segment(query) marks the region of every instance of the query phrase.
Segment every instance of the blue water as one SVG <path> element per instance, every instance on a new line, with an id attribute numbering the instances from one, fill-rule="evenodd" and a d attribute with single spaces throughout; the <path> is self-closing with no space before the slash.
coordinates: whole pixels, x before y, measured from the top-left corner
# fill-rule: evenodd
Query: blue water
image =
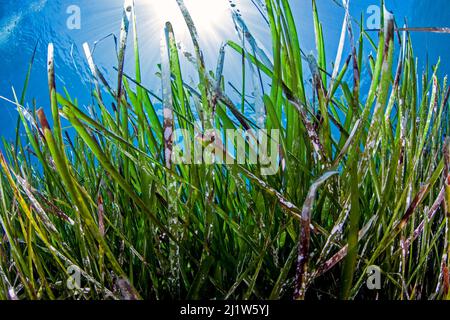
<path id="1" fill-rule="evenodd" d="M 65 86 L 73 97 L 77 97 L 81 104 L 89 104 L 90 79 L 82 48 L 83 42 L 88 42 L 92 49 L 94 42 L 112 33 L 118 36 L 122 14 L 122 0 L 0 0 L 0 96 L 12 98 L 12 86 L 20 94 L 33 50 L 37 43 L 36 58 L 27 95 L 27 102 L 30 107 L 34 98 L 38 107 L 48 107 L 48 94 L 46 78 L 46 66 L 47 44 L 51 42 L 55 43 L 56 55 L 57 85 L 60 89 Z M 159 81 L 155 74 L 160 52 L 160 37 L 162 26 L 155 18 L 160 15 L 155 5 L 149 10 L 148 1 L 166 2 L 175 0 L 136 0 L 142 65 L 145 85 L 157 91 L 160 86 Z M 411 27 L 422 27 L 431 26 L 450 27 L 450 10 L 448 10 L 448 0 L 409 0 L 386 0 L 387 7 L 394 12 L 398 24 L 402 26 L 405 17 Z M 419 58 L 419 64 L 423 69 L 426 62 L 433 64 L 441 57 L 441 74 L 450 73 L 450 35 L 413 33 L 416 53 Z M 343 9 L 331 0 L 318 0 L 319 13 L 324 27 L 324 33 L 327 43 L 328 61 L 334 60 L 344 15 Z M 213 71 L 221 42 L 236 38 L 231 19 L 210 26 L 212 30 L 200 35 L 209 67 Z M 306 53 L 314 49 L 314 36 L 310 0 L 290 0 L 300 32 L 301 44 Z M 269 53 L 271 44 L 268 27 L 255 8 L 251 5 L 250 0 L 241 0 L 236 2 L 251 30 Z M 98 44 L 94 55 L 96 62 L 109 79 L 113 79 L 116 62 L 113 38 L 109 37 Z M 17 115 L 12 105 L 4 101 L 0 101 L 0 135 L 12 139 Z M 366 8 L 379 2 L 374 0 L 351 0 L 351 13 L 357 20 L 363 14 L 366 20 L 369 16 Z M 225 77 L 239 87 L 239 74 L 231 71 L 239 67 L 239 57 L 229 55 L 226 60 Z M 66 22 L 69 17 L 67 10 L 70 5 L 77 5 L 81 10 L 81 29 L 69 29 Z M 133 75 L 133 58 L 130 52 L 127 59 L 126 71 Z M 183 40 L 188 51 L 189 41 Z M 210 0 L 190 0 L 194 1 L 212 1 Z M 205 16 L 212 13 L 204 11 Z"/>

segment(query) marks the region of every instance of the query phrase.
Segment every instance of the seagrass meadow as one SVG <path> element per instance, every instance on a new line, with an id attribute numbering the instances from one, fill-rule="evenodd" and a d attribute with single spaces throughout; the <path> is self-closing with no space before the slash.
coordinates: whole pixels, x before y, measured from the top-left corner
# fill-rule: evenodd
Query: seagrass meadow
<path id="1" fill-rule="evenodd" d="M 29 79 L 8 103 L 19 115 L 15 142 L 3 140 L 0 168 L 0 299 L 339 299 L 379 299 L 408 300 L 449 298 L 450 190 L 449 87 L 439 71 L 439 62 L 419 69 L 408 28 L 398 28 L 393 15 L 384 9 L 379 32 L 369 32 L 349 14 L 348 3 L 344 1 L 345 17 L 337 55 L 332 61 L 325 51 L 325 41 L 315 0 L 312 4 L 316 50 L 310 54 L 304 54 L 289 0 L 258 0 L 271 30 L 272 53 L 263 52 L 240 14 L 230 6 L 241 43 L 224 41 L 215 70 L 208 70 L 192 18 L 183 0 L 176 1 L 189 29 L 194 51 L 190 59 L 198 75 L 196 84 L 188 84 L 179 62 L 183 53 L 177 45 L 177 31 L 168 22 L 162 44 L 162 60 L 158 76 L 163 88 L 161 97 L 143 85 L 139 39 L 134 1 L 125 1 L 114 83 L 106 80 L 86 44 L 85 51 L 92 78 L 92 105 L 82 107 L 65 87 L 57 86 L 53 44 L 49 44 L 48 55 L 48 105 L 41 109 L 25 99 Z M 279 169 L 274 175 L 262 175 L 260 164 L 187 164 L 171 162 L 174 128 L 181 128 L 193 138 L 206 130 L 261 129 L 279 130 Z M 241 98 L 229 97 L 224 62 L 228 54 L 242 57 L 242 68 L 231 72 L 242 74 L 242 88 L 235 88 Z M 375 265 L 380 273 L 379 290 L 367 287 L 368 273 Z M 135 72 L 129 75 L 124 72 L 127 51 L 133 52 Z M 247 110 L 262 110 L 262 118 L 254 121 Z M 251 79 L 258 90 L 248 91 L 245 84 Z M 255 152 L 249 144 L 244 152 Z M 158 109 L 164 109 L 164 117 L 159 116 Z"/>

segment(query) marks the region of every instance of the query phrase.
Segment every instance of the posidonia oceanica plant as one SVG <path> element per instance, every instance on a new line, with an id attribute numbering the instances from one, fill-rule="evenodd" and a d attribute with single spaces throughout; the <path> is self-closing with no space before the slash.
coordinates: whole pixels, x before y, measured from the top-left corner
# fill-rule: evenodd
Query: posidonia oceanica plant
<path id="1" fill-rule="evenodd" d="M 385 9 L 379 33 L 370 33 L 349 15 L 348 1 L 344 1 L 345 16 L 337 55 L 331 64 L 325 50 L 326 37 L 323 33 L 316 2 L 312 0 L 316 52 L 304 54 L 289 0 L 256 0 L 271 29 L 272 53 L 263 51 L 240 14 L 232 12 L 240 42 L 227 41 L 221 49 L 216 70 L 208 71 L 193 20 L 182 0 L 176 0 L 191 34 L 194 51 L 191 58 L 198 74 L 198 83 L 189 86 L 181 69 L 182 54 L 176 40 L 177 31 L 167 22 L 161 48 L 160 82 L 163 88 L 161 96 L 142 84 L 141 60 L 134 2 L 126 0 L 118 45 L 117 82 L 109 83 L 96 64 L 88 44 L 84 47 L 93 85 L 92 104 L 84 107 L 55 81 L 54 47 L 49 44 L 48 61 L 49 104 L 42 110 L 26 103 L 27 77 L 21 97 L 10 99 L 20 118 L 15 143 L 5 141 L 0 163 L 0 299 L 359 299 L 445 299 L 449 297 L 449 225 L 450 175 L 449 126 L 447 78 L 440 78 L 439 62 L 420 74 L 408 29 L 396 29 L 394 16 Z M 242 80 L 238 99 L 232 98 L 227 89 L 225 60 L 234 54 L 242 58 L 241 70 Z M 174 155 L 186 156 L 188 149 L 177 146 L 176 134 L 203 150 L 213 145 L 197 162 L 175 161 Z M 274 172 L 265 175 L 261 161 L 250 161 L 264 141 L 268 150 L 276 151 Z M 367 288 L 367 269 L 376 265 L 381 273 L 381 290 Z M 135 74 L 124 73 L 128 42 L 134 52 Z M 214 162 L 219 154 L 234 161 Z M 227 129 L 237 133 L 234 139 L 226 139 Z M 265 141 L 254 138 L 263 129 Z M 249 80 L 256 89 L 248 91 Z M 248 115 L 249 108 L 257 117 Z"/>

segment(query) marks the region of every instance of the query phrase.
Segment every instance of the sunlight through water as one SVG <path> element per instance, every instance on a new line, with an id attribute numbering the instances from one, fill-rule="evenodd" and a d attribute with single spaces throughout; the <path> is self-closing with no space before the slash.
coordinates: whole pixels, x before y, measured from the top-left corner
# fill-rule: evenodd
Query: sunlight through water
<path id="1" fill-rule="evenodd" d="M 238 15 L 242 15 L 252 33 L 258 40 L 260 46 L 270 52 L 271 47 L 270 36 L 270 30 L 260 11 L 256 10 L 253 0 L 183 0 L 191 15 L 199 36 L 200 46 L 206 61 L 206 65 L 209 70 L 215 70 L 221 45 L 229 40 L 239 41 L 232 15 L 232 11 Z M 135 0 L 136 16 L 144 85 L 153 86 L 159 81 L 154 75 L 158 70 L 157 64 L 161 61 L 159 46 L 161 38 L 166 22 L 170 22 L 173 27 L 177 43 L 182 54 L 182 66 L 183 72 L 195 78 L 195 67 L 186 60 L 186 54 L 194 55 L 194 51 L 189 30 L 178 6 L 176 0 Z M 117 37 L 123 8 L 123 0 L 99 0 L 94 3 L 86 3 L 84 7 L 90 14 L 84 18 L 83 32 L 74 37 L 78 43 L 87 42 L 95 49 L 94 56 L 96 63 L 106 68 L 105 74 L 115 74 L 111 67 L 114 57 L 110 54 L 115 51 L 113 37 L 104 37 L 114 33 Z M 237 53 L 228 50 L 225 63 L 228 68 L 233 66 L 240 67 L 241 59 Z M 126 57 L 125 71 L 133 72 L 133 49 L 128 49 Z M 236 82 L 240 80 L 240 75 L 236 73 L 227 74 L 228 80 Z"/>
<path id="2" fill-rule="evenodd" d="M 19 91 L 23 84 L 30 59 L 36 45 L 36 55 L 27 95 L 28 101 L 35 97 L 39 107 L 48 104 L 47 82 L 39 80 L 46 77 L 46 59 L 48 42 L 54 42 L 58 88 L 65 87 L 85 105 L 90 103 L 91 76 L 83 50 L 83 43 L 87 42 L 92 50 L 96 64 L 110 83 L 114 84 L 116 80 L 117 57 L 114 37 L 119 38 L 124 0 L 60 0 L 56 1 L 40 0 L 0 0 L 0 56 L 2 60 L 2 73 L 0 77 L 0 94 L 13 99 L 11 87 Z M 240 14 L 257 42 L 271 57 L 272 45 L 269 26 L 254 3 L 264 3 L 264 0 L 191 0 L 184 0 L 198 30 L 201 48 L 206 61 L 207 71 L 216 69 L 221 44 L 229 40 L 240 42 L 231 14 L 232 10 Z M 185 57 L 185 52 L 194 53 L 188 29 L 175 0 L 135 0 L 137 25 L 143 85 L 158 91 L 161 81 L 157 74 L 161 58 L 161 35 L 168 20 L 172 23 L 177 43 L 180 49 L 183 73 L 187 83 L 195 83 L 195 69 Z M 407 16 L 410 26 L 447 26 L 449 20 L 448 11 L 442 9 L 448 0 L 437 0 L 431 5 L 425 0 L 400 1 L 396 0 L 386 0 L 386 6 L 395 12 L 398 24 Z M 329 73 L 333 68 L 330 59 L 336 56 L 336 50 L 339 40 L 344 13 L 339 5 L 340 1 L 322 0 L 317 2 L 325 38 Z M 292 10 L 298 29 L 301 47 L 306 54 L 316 54 L 314 28 L 311 13 L 311 0 L 291 0 Z M 434 61 L 448 51 L 450 43 L 446 35 L 413 33 L 412 37 L 415 43 L 419 66 L 421 70 L 427 61 Z M 227 47 L 225 59 L 224 75 L 227 83 L 231 82 L 238 88 L 241 81 L 241 56 Z M 376 1 L 360 0 L 351 2 L 351 15 L 357 20 L 370 17 L 366 9 Z M 125 60 L 125 72 L 134 78 L 134 55 L 132 45 L 133 33 L 131 29 Z M 81 25 L 79 29 L 67 28 L 68 10 L 71 6 L 79 7 L 81 15 Z M 2 108 L 2 132 L 14 131 L 7 125 L 18 116 L 10 106 Z M 448 73 L 450 63 L 446 60 L 441 60 L 442 72 Z M 365 45 L 365 58 L 369 55 L 371 48 Z M 428 15 L 420 14 L 426 7 Z"/>
<path id="3" fill-rule="evenodd" d="M 223 34 L 226 34 L 228 30 L 232 27 L 231 22 L 230 6 L 227 1 L 221 0 L 186 0 L 185 3 L 194 21 L 196 27 L 201 37 L 209 42 L 213 41 L 216 42 L 220 41 Z M 170 21 L 177 33 L 178 39 L 184 41 L 189 39 L 189 34 L 184 20 L 176 1 L 157 1 L 141 0 L 136 3 L 144 8 L 140 13 L 142 15 L 151 14 L 152 18 L 148 19 L 141 19 L 141 24 L 142 32 L 146 32 L 148 29 L 152 30 L 153 28 L 162 29 L 167 21 Z"/>

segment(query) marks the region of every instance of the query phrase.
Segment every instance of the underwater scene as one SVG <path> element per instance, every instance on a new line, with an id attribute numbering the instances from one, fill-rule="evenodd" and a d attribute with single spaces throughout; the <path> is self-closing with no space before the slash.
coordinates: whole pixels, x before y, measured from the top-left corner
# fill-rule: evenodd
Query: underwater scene
<path id="1" fill-rule="evenodd" d="M 450 12 L 447 0 L 139 0 L 0 0 L 0 300 L 387 300 L 450 300 L 450 91 L 447 77 L 450 73 Z"/>

